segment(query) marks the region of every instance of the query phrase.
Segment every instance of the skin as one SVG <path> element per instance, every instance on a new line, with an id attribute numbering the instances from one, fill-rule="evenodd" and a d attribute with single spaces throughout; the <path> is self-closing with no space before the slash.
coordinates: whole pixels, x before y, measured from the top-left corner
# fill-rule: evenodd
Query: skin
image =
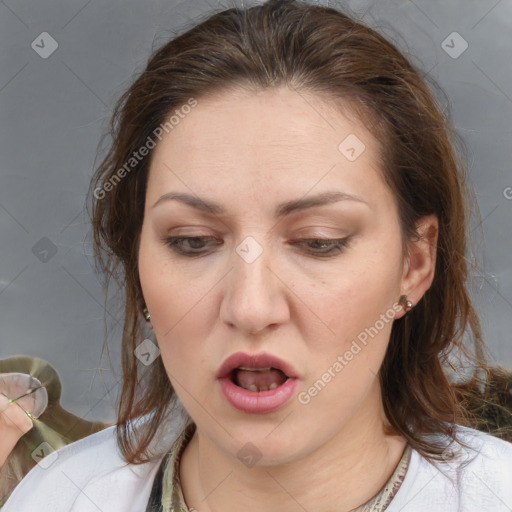
<path id="1" fill-rule="evenodd" d="M 31 430 L 33 426 L 33 422 L 22 408 L 16 403 L 10 403 L 8 397 L 0 392 L 0 468 L 4 465 L 9 455 L 21 437 L 26 433 Z"/>
<path id="2" fill-rule="evenodd" d="M 406 294 L 415 305 L 431 285 L 434 273 L 438 219 L 426 216 L 417 226 L 424 239 L 411 244 L 408 258 L 403 259 L 399 221 L 395 198 L 383 181 L 379 167 L 378 143 L 345 104 L 346 116 L 322 97 L 282 88 L 257 92 L 230 90 L 203 99 L 155 148 L 150 167 L 139 255 L 140 280 L 165 368 L 181 401 L 198 427 L 183 455 L 180 470 L 185 502 L 198 511 L 260 510 L 263 502 L 267 511 L 347 511 L 368 501 L 381 490 L 398 464 L 407 442 L 400 436 L 386 436 L 378 374 L 389 340 L 392 320 L 305 406 L 295 396 L 276 412 L 258 415 L 235 410 L 224 398 L 214 374 L 227 357 L 236 352 L 269 352 L 291 363 L 301 376 L 296 394 L 307 391 L 350 347 L 353 340 Z M 366 202 L 348 200 L 296 212 L 278 220 L 272 214 L 277 203 L 335 190 L 358 196 Z M 181 191 L 222 204 L 225 214 L 208 215 L 175 200 L 154 205 L 162 194 Z M 342 238 L 350 236 L 349 246 L 327 258 L 310 254 L 315 248 L 289 244 L 307 238 Z M 174 253 L 164 239 L 170 236 L 213 236 L 221 245 L 206 241 L 203 245 L 181 244 L 186 250 L 204 250 L 203 256 L 191 258 Z M 349 161 L 337 147 L 350 134 L 355 134 L 367 147 L 355 161 Z M 248 235 L 256 239 L 264 252 L 249 264 L 235 250 Z M 250 441 L 262 456 L 253 467 L 246 467 L 237 457 L 237 452 Z M 405 313 L 402 307 L 395 307 L 397 319 Z"/>

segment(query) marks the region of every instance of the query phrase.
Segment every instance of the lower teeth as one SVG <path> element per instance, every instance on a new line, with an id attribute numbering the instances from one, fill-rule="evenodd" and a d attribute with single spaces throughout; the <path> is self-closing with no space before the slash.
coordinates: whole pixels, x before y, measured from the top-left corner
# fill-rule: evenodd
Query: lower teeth
<path id="1" fill-rule="evenodd" d="M 263 387 L 259 388 L 255 385 L 244 386 L 242 385 L 239 387 L 249 390 L 253 392 L 257 392 L 271 390 L 278 388 L 278 384 L 274 382 L 270 386 L 266 387 Z"/>

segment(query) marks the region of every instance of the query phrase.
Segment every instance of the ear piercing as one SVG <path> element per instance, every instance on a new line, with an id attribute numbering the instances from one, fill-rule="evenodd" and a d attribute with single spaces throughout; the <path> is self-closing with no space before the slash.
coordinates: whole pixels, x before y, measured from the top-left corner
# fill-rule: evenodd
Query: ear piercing
<path id="1" fill-rule="evenodd" d="M 151 322 L 151 317 L 147 308 L 145 307 L 143 310 L 143 314 L 149 328 L 153 330 L 153 326 Z"/>
<path id="2" fill-rule="evenodd" d="M 407 295 L 401 295 L 399 299 L 399 304 L 402 305 L 403 308 L 406 314 L 410 309 L 412 309 L 413 305 L 411 301 L 409 299 L 408 301 Z"/>

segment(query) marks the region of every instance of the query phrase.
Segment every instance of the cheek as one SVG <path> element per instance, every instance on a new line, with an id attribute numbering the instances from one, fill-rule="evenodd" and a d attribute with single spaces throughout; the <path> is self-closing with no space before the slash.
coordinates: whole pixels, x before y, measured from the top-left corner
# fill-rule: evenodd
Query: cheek
<path id="1" fill-rule="evenodd" d="M 315 332 L 310 331 L 309 336 L 311 343 L 309 350 L 314 352 L 314 356 L 308 360 L 308 369 L 301 404 L 308 403 L 306 411 L 316 418 L 330 418 L 337 424 L 341 424 L 354 414 L 357 408 L 369 398 L 378 385 L 378 373 L 386 352 L 393 322 L 392 313 L 393 297 L 389 287 L 393 285 L 392 277 L 376 279 L 380 275 L 369 267 L 363 272 L 355 274 L 349 279 L 339 282 L 332 290 L 327 300 L 324 293 L 319 292 L 317 296 L 310 295 L 309 300 L 318 308 L 323 307 L 325 321 L 329 326 L 330 331 L 318 326 Z"/>
<path id="2" fill-rule="evenodd" d="M 300 292 L 297 286 L 297 294 L 307 297 L 307 301 L 325 324 L 331 328 L 337 338 L 348 338 L 356 335 L 358 331 L 374 324 L 393 304 L 397 299 L 396 295 L 399 288 L 400 273 L 397 265 L 382 264 L 382 259 L 376 258 L 352 266 L 347 264 L 346 268 L 323 283 Z"/>
<path id="3" fill-rule="evenodd" d="M 310 328 L 307 337 L 315 348 L 314 375 L 308 376 L 314 380 L 320 378 L 322 374 L 334 365 L 338 357 L 346 354 L 343 372 L 345 377 L 338 377 L 338 384 L 343 386 L 343 379 L 353 383 L 358 379 L 372 378 L 377 373 L 385 354 L 396 310 L 393 307 L 398 297 L 400 278 L 399 254 L 394 251 L 379 250 L 377 244 L 363 248 L 344 260 L 345 266 L 308 288 L 299 290 L 300 284 L 296 289 L 296 294 L 307 298 L 306 302 L 321 320 L 322 325 L 312 321 L 313 315 L 308 315 Z M 304 323 L 304 333 L 308 330 Z"/>
<path id="4" fill-rule="evenodd" d="M 190 278 L 179 267 L 172 263 L 169 250 L 163 242 L 153 240 L 149 235 L 145 235 L 143 231 L 139 253 L 138 265 L 140 281 L 145 302 L 150 312 L 155 332 L 170 333 L 186 318 L 192 304 L 199 301 L 198 297 L 201 293 L 201 289 L 196 284 L 190 286 Z"/>
<path id="5" fill-rule="evenodd" d="M 201 340 L 206 339 L 211 328 L 214 312 L 211 306 L 212 295 L 207 292 L 212 288 L 207 278 L 197 280 L 172 263 L 166 250 L 142 236 L 139 254 L 139 275 L 145 303 L 150 312 L 154 335 L 158 344 L 164 365 L 171 379 L 175 375 L 180 381 L 187 378 L 186 368 L 200 367 L 201 362 Z"/>

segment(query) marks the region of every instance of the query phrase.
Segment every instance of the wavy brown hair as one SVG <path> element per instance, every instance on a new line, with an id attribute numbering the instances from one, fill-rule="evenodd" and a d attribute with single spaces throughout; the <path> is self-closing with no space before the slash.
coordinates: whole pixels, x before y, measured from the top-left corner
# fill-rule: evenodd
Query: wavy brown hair
<path id="1" fill-rule="evenodd" d="M 133 354 L 138 343 L 145 337 L 144 304 L 138 272 L 138 252 L 151 154 L 126 168 L 135 151 L 154 137 L 155 131 L 178 107 L 235 86 L 255 91 L 284 86 L 299 92 L 311 92 L 329 99 L 334 108 L 350 105 L 379 143 L 383 177 L 397 200 L 405 256 L 411 241 L 418 237 L 415 228 L 418 219 L 430 214 L 438 215 L 439 229 L 435 275 L 431 288 L 406 316 L 394 321 L 389 346 L 380 371 L 383 405 L 393 433 L 402 435 L 413 447 L 430 460 L 439 460 L 447 444 L 432 434 L 459 441 L 454 425 L 480 426 L 475 410 L 488 369 L 479 321 L 466 286 L 468 270 L 473 263 L 464 253 L 469 246 L 470 191 L 467 185 L 463 145 L 428 84 L 440 88 L 398 50 L 396 46 L 374 30 L 339 10 L 296 1 L 280 0 L 244 9 L 232 8 L 214 13 L 169 41 L 152 55 L 146 67 L 116 104 L 110 127 L 111 147 L 91 181 L 95 257 L 108 282 L 114 277 L 124 292 L 124 325 L 122 337 L 123 386 L 118 411 L 118 443 L 125 459 L 133 464 L 148 460 L 148 446 L 176 396 L 160 359 L 146 368 Z M 133 421 L 146 414 L 149 419 L 143 435 L 136 434 Z M 458 354 L 459 364 L 447 358 Z M 472 339 L 474 351 L 467 348 Z"/>

